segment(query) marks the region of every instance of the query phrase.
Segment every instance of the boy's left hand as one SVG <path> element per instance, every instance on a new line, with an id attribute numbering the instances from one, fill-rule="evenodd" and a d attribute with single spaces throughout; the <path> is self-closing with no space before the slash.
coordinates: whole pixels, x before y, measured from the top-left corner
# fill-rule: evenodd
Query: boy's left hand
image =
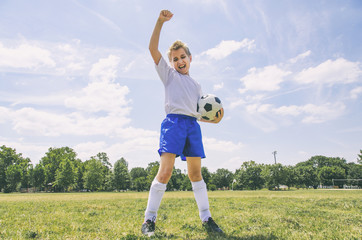
<path id="1" fill-rule="evenodd" d="M 219 112 L 218 111 L 216 117 L 212 120 L 206 120 L 202 118 L 199 120 L 202 122 L 215 123 L 219 123 L 222 119 L 224 115 L 224 110 L 222 107 Z"/>

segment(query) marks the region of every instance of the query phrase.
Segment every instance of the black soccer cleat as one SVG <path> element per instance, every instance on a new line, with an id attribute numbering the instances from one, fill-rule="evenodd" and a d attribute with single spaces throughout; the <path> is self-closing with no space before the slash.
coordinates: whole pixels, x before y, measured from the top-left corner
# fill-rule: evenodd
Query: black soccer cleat
<path id="1" fill-rule="evenodd" d="M 150 220 L 147 220 L 146 222 L 142 224 L 142 226 L 141 230 L 143 234 L 149 236 L 150 238 L 153 234 L 154 236 L 155 230 L 155 222 Z"/>
<path id="2" fill-rule="evenodd" d="M 222 234 L 223 232 L 219 227 L 210 216 L 208 219 L 208 221 L 203 222 L 203 226 L 209 234 L 210 233 L 220 233 Z"/>

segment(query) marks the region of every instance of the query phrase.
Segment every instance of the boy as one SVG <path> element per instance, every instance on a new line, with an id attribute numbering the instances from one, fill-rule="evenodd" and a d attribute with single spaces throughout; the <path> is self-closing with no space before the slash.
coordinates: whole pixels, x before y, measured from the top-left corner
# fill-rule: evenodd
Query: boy
<path id="1" fill-rule="evenodd" d="M 212 121 L 207 121 L 202 119 L 196 110 L 197 103 L 202 94 L 200 85 L 189 76 L 189 70 L 192 59 L 191 53 L 186 45 L 180 41 L 176 41 L 170 48 L 168 55 L 170 63 L 174 68 L 170 67 L 163 58 L 158 48 L 160 33 L 164 22 L 169 21 L 173 15 L 169 10 L 162 10 L 159 16 L 149 43 L 149 49 L 152 57 L 156 65 L 156 69 L 165 87 L 165 110 L 167 115 L 161 126 L 160 146 L 159 150 L 160 158 L 160 165 L 159 170 L 154 180 L 151 185 L 147 207 L 145 214 L 145 220 L 142 226 L 142 233 L 149 236 L 153 235 L 155 230 L 155 222 L 160 204 L 168 182 L 171 177 L 176 157 L 180 155 L 182 159 L 187 161 L 188 175 L 191 182 L 194 194 L 199 210 L 199 215 L 207 231 L 222 233 L 222 231 L 213 220 L 210 213 L 206 186 L 201 174 L 201 158 L 205 157 L 203 148 L 201 132 L 197 119 L 205 122 L 218 123 L 222 118 L 224 113 L 222 109 L 220 114 Z"/>

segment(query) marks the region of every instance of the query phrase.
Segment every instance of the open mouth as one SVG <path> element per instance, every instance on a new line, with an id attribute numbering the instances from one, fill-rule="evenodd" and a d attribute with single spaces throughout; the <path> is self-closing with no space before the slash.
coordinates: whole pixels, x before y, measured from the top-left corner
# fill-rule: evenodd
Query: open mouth
<path id="1" fill-rule="evenodd" d="M 181 70 L 185 68 L 186 68 L 186 64 L 182 65 L 181 64 L 178 68 Z"/>

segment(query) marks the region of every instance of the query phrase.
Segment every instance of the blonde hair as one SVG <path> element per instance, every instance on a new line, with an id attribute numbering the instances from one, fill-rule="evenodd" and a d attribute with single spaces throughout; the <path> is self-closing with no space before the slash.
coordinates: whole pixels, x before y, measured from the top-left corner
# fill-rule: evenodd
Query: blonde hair
<path id="1" fill-rule="evenodd" d="M 171 61 L 171 53 L 173 50 L 177 50 L 181 48 L 183 48 L 184 49 L 186 54 L 189 56 L 191 56 L 191 53 L 187 45 L 183 42 L 179 40 L 178 40 L 174 42 L 170 47 L 167 54 L 170 61 Z"/>

